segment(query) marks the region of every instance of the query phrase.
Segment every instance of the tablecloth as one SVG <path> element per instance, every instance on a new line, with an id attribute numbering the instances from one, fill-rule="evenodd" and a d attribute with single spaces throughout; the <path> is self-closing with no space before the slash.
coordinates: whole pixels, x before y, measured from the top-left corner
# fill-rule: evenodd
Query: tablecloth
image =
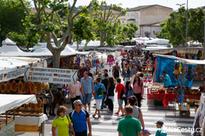
<path id="1" fill-rule="evenodd" d="M 48 120 L 48 118 L 46 114 L 44 114 L 38 117 L 34 116 L 15 116 L 15 123 L 19 125 L 36 125 L 40 126 L 44 121 Z"/>

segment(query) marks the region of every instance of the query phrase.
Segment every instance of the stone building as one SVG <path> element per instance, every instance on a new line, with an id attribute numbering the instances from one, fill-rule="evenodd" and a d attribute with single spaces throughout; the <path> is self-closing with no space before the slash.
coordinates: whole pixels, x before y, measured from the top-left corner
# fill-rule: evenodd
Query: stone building
<path id="1" fill-rule="evenodd" d="M 171 14 L 173 10 L 174 9 L 160 5 L 154 4 L 156 5 L 151 5 L 141 6 L 133 8 L 128 9 L 128 10 L 125 16 L 121 17 L 121 22 L 124 23 L 134 23 L 138 25 L 139 27 L 138 31 L 136 32 L 136 36 L 145 36 L 156 37 L 156 35 L 159 31 L 160 33 L 160 24 L 169 17 L 170 13 Z"/>

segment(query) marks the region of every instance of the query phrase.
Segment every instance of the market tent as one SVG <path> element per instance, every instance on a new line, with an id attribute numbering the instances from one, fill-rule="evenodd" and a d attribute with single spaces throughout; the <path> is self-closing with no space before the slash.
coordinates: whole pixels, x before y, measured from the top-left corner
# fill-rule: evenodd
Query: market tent
<path id="1" fill-rule="evenodd" d="M 42 63 L 43 66 L 45 62 L 45 61 L 41 59 L 37 58 L 33 58 L 21 57 L 0 57 L 0 71 L 5 70 L 14 69 L 15 67 L 15 69 L 19 67 L 25 67 L 30 65 L 31 64 L 35 64 L 43 62 Z"/>
<path id="2" fill-rule="evenodd" d="M 2 41 L 2 45 L 16 45 L 16 43 L 10 39 L 8 38 L 6 38 L 6 39 Z"/>
<path id="3" fill-rule="evenodd" d="M 0 55 L 6 54 L 5 55 L 8 53 L 11 54 L 11 53 L 14 54 L 20 54 L 25 53 L 23 51 L 19 49 L 19 47 L 15 44 L 14 44 L 8 43 L 10 44 L 3 44 L 0 48 Z"/>
<path id="4" fill-rule="evenodd" d="M 1 47 L 0 48 L 0 56 L 4 56 L 9 57 L 7 56 L 16 57 L 51 57 L 52 55 L 52 53 L 48 50 L 47 45 L 46 43 L 39 43 L 39 44 L 33 47 L 32 52 L 25 52 L 19 49 L 18 46 L 14 45 L 4 45 Z M 76 53 L 76 51 L 69 46 L 71 45 L 67 45 L 63 51 L 61 52 L 61 56 L 68 56 L 75 55 Z"/>
<path id="5" fill-rule="evenodd" d="M 22 106 L 24 104 L 32 103 L 36 104 L 37 102 L 36 96 L 34 95 L 20 95 L 4 94 L 0 94 L 0 101 L 1 99 L 0 108 L 0 114 L 4 113 L 12 109 Z"/>
<path id="6" fill-rule="evenodd" d="M 145 42 L 147 45 L 150 44 L 165 45 L 169 45 L 169 40 L 165 39 L 156 38 L 148 41 L 145 41 Z"/>
<path id="7" fill-rule="evenodd" d="M 198 60 L 188 59 L 180 58 L 175 56 L 167 55 L 160 55 L 156 54 L 154 55 L 166 58 L 174 59 L 185 64 L 199 65 L 205 65 L 205 60 Z"/>
<path id="8" fill-rule="evenodd" d="M 23 75 L 29 66 L 31 65 L 35 67 L 36 66 L 42 67 L 46 67 L 47 65 L 45 60 L 37 58 L 33 58 L 19 57 L 0 57 L 0 82 L 8 81 L 12 79 L 15 79 L 19 77 L 23 76 Z"/>

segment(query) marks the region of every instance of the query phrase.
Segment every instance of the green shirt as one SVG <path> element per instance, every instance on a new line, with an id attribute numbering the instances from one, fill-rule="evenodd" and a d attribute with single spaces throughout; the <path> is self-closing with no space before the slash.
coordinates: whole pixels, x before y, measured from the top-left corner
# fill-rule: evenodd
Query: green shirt
<path id="1" fill-rule="evenodd" d="M 122 136 L 138 136 L 137 133 L 138 135 L 141 131 L 141 124 L 139 120 L 135 118 L 133 118 L 133 117 L 129 115 L 130 116 L 127 116 L 120 120 L 118 126 L 118 132 L 122 134 Z"/>
<path id="2" fill-rule="evenodd" d="M 57 118 L 53 120 L 52 125 L 53 128 L 54 126 L 57 130 L 57 136 L 69 136 L 69 126 L 71 122 L 70 118 L 68 117 L 70 116 L 65 116 L 63 117 L 57 117 Z"/>
<path id="3" fill-rule="evenodd" d="M 155 136 L 167 136 L 167 134 L 164 130 L 160 129 L 159 128 L 156 132 Z"/>

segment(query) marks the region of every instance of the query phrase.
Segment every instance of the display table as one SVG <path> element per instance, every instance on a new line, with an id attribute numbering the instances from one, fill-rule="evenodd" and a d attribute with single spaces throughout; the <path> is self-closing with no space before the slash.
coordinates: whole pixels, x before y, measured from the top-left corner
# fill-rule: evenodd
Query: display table
<path id="1" fill-rule="evenodd" d="M 174 102 L 177 101 L 177 93 L 175 92 L 167 92 L 166 89 L 164 89 L 162 85 L 158 83 L 151 83 L 153 84 L 149 84 L 148 87 L 147 96 L 148 100 L 154 100 L 161 101 L 163 105 L 163 107 L 165 107 L 166 108 L 170 102 Z M 185 100 L 188 99 L 191 101 L 194 100 L 199 100 L 200 98 L 200 94 L 185 94 L 184 98 Z"/>
<path id="2" fill-rule="evenodd" d="M 6 124 L 2 127 L 1 126 L 0 132 L 0 136 L 15 136 L 15 121 L 13 121 L 15 120 L 11 121 Z"/>
<path id="3" fill-rule="evenodd" d="M 40 116 L 16 116 L 15 119 L 15 130 L 18 131 L 23 131 L 27 132 L 40 131 L 41 128 L 43 123 L 44 123 L 44 121 L 48 120 L 48 118 L 46 114 L 44 114 Z"/>

